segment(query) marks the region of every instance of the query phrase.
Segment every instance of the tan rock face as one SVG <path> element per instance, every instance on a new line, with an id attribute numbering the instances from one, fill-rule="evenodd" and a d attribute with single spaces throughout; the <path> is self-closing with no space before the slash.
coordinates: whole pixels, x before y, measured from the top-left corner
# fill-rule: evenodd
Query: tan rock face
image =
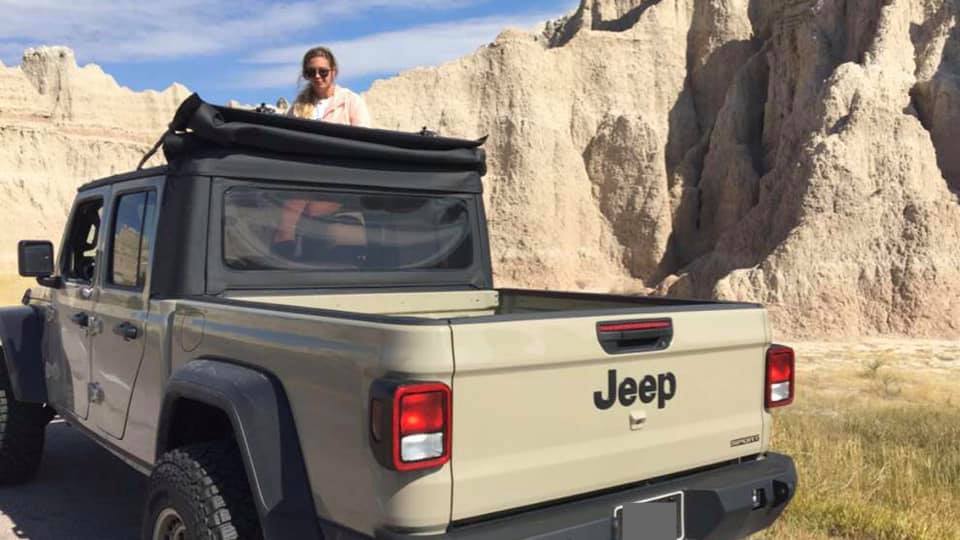
<path id="1" fill-rule="evenodd" d="M 671 188 L 667 154 L 684 152 L 681 146 L 694 144 L 702 138 L 691 100 L 685 93 L 687 35 L 693 14 L 691 6 L 671 1 L 658 3 L 636 2 L 638 9 L 624 2 L 610 14 L 606 5 L 585 4 L 577 14 L 555 25 L 551 36 L 536 36 L 516 31 L 504 32 L 497 41 L 476 54 L 437 69 L 414 70 L 393 80 L 376 82 L 366 98 L 380 127 L 417 129 L 426 124 L 446 134 L 473 137 L 488 134 L 489 171 L 486 194 L 497 277 L 502 284 L 560 288 L 640 288 L 657 280 L 671 229 Z M 593 31 L 590 25 L 612 23 L 621 12 L 632 23 L 616 31 Z M 555 47 L 572 28 L 581 28 L 564 45 Z"/>
<path id="2" fill-rule="evenodd" d="M 49 239 L 58 243 L 76 189 L 80 184 L 99 177 L 131 170 L 163 132 L 178 104 L 190 94 L 184 87 L 175 84 L 163 92 L 135 92 L 120 86 L 97 66 L 77 67 L 72 51 L 62 47 L 45 47 L 26 51 L 19 67 L 0 67 L 0 203 L 4 210 L 0 215 L 0 274 L 16 273 L 16 242 L 21 239 Z"/>
<path id="3" fill-rule="evenodd" d="M 955 152 L 960 136 L 960 27 L 956 26 L 960 11 L 955 2 L 931 2 L 926 3 L 922 23 L 912 23 L 911 33 L 916 53 L 916 75 L 918 80 L 913 93 L 915 107 L 924 126 L 929 130 L 938 153 L 938 161 L 942 171 L 954 191 L 960 191 L 960 153 Z"/>
<path id="4" fill-rule="evenodd" d="M 584 0 L 577 13 L 548 25 L 542 36 L 510 31 L 471 56 L 437 68 L 416 70 L 374 85 L 366 98 L 379 125 L 414 131 L 425 124 L 446 134 L 471 137 L 489 134 L 490 173 L 486 181 L 496 276 L 500 285 L 561 288 L 656 290 L 669 294 L 759 301 L 769 304 L 779 334 L 828 337 L 884 333 L 955 337 L 960 335 L 960 37 L 958 2 L 951 0 Z"/>
<path id="5" fill-rule="evenodd" d="M 960 208 L 936 162 L 948 162 L 944 152 L 951 144 L 955 153 L 959 139 L 940 138 L 924 129 L 915 106 L 924 104 L 926 82 L 917 80 L 918 67 L 933 48 L 918 38 L 917 28 L 929 23 L 929 12 L 909 3 L 824 1 L 768 19 L 764 54 L 770 71 L 763 126 L 763 167 L 755 204 L 731 224 L 713 228 L 718 237 L 710 252 L 680 270 L 681 278 L 672 289 L 702 296 L 754 299 L 771 305 L 778 325 L 792 334 L 835 336 L 880 333 L 956 336 L 960 331 L 960 243 L 957 236 Z M 712 196 L 703 185 L 702 208 L 723 208 L 723 197 Z M 712 142 L 734 140 L 718 121 Z M 929 125 L 952 129 L 948 119 L 933 114 Z M 738 107 L 735 95 L 730 93 L 725 107 Z M 712 173 L 708 157 L 703 179 Z"/>
<path id="6" fill-rule="evenodd" d="M 469 57 L 436 68 L 420 69 L 375 84 L 366 97 L 379 127 L 418 131 L 424 125 L 448 135 L 474 137 L 488 134 L 489 173 L 485 184 L 496 278 L 500 286 L 628 291 L 758 301 L 769 305 L 779 335 L 829 337 L 877 334 L 960 337 L 960 14 L 957 0 L 585 0 L 574 14 L 548 24 L 542 35 L 510 30 Z M 135 93 L 119 87 L 96 67 L 77 68 L 68 49 L 28 50 L 20 67 L 0 69 L 0 194 L 9 209 L 0 218 L 0 242 L 9 246 L 0 265 L 13 271 L 13 241 L 24 236 L 43 238 L 59 234 L 75 186 L 84 180 L 131 168 L 163 129 L 186 90 L 175 86 L 161 93 Z"/>

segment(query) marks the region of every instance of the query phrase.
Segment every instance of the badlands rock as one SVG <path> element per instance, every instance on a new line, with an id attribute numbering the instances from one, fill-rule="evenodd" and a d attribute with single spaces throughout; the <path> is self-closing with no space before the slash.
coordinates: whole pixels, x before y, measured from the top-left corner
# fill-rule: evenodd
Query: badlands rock
<path id="1" fill-rule="evenodd" d="M 0 218 L 0 273 L 9 274 L 16 272 L 16 241 L 25 237 L 58 241 L 77 186 L 91 179 L 133 169 L 164 130 L 177 106 L 190 92 L 176 84 L 162 92 L 135 92 L 121 87 L 95 64 L 78 68 L 72 51 L 62 47 L 43 47 L 26 51 L 19 67 L 0 67 L 0 202 L 4 210 Z"/>
<path id="2" fill-rule="evenodd" d="M 546 37 L 510 30 L 476 54 L 439 68 L 414 70 L 392 80 L 375 83 L 366 98 L 378 126 L 411 130 L 427 125 L 446 134 L 473 137 L 489 134 L 487 145 L 489 160 L 486 194 L 498 283 L 552 288 L 637 289 L 656 283 L 670 234 L 672 180 L 668 165 L 703 137 L 693 110 L 693 99 L 686 90 L 687 38 L 692 14 L 665 3 L 633 9 L 623 2 L 616 5 L 585 3 L 576 14 L 553 25 L 554 33 Z M 593 25 L 612 28 L 622 26 L 622 30 L 592 31 Z"/>
<path id="3" fill-rule="evenodd" d="M 498 284 L 531 287 L 656 290 L 673 295 L 761 301 L 769 305 L 779 334 L 832 337 L 882 333 L 955 337 L 960 335 L 960 96 L 960 13 L 955 0 L 584 0 L 576 13 L 547 25 L 542 36 L 511 30 L 473 55 L 437 68 L 415 70 L 374 85 L 366 97 L 377 122 L 384 127 L 413 130 L 427 124 L 447 134 L 472 137 L 489 134 L 490 173 L 486 185 Z"/>
<path id="4" fill-rule="evenodd" d="M 900 334 L 954 338 L 960 335 L 960 38 L 958 0 L 583 0 L 579 9 L 536 34 L 510 29 L 475 54 L 436 68 L 418 69 L 373 85 L 366 97 L 379 127 L 418 130 L 425 125 L 452 136 L 488 136 L 489 174 L 485 184 L 496 278 L 499 286 L 651 292 L 685 296 L 760 301 L 770 306 L 777 334 L 823 338 L 873 334 Z M 93 65 L 78 69 L 68 49 L 28 50 L 20 67 L 0 67 L 0 192 L 6 212 L 0 217 L 1 269 L 13 270 L 13 241 L 24 236 L 53 238 L 62 226 L 66 207 L 78 182 L 132 167 L 161 131 L 187 90 L 177 85 L 161 93 L 135 93 L 120 87 Z"/>
<path id="5" fill-rule="evenodd" d="M 932 55 L 948 62 L 946 54 L 920 37 L 915 29 L 929 23 L 931 2 L 822 2 L 772 20 L 766 54 L 770 71 L 765 117 L 787 119 L 773 126 L 763 123 L 764 169 L 755 204 L 736 224 L 724 228 L 712 251 L 681 270 L 684 275 L 678 287 L 695 295 L 753 299 L 772 305 L 777 322 L 794 333 L 813 336 L 885 333 L 957 336 L 960 332 L 960 207 L 937 163 L 949 164 L 960 148 L 960 139 L 948 137 L 956 125 L 956 92 L 926 89 L 937 86 L 917 79 L 918 69 Z M 921 121 L 923 108 L 934 110 L 927 123 L 935 128 L 931 136 Z M 932 94 L 932 106 L 923 100 Z M 956 11 L 949 25 L 956 26 Z M 729 138 L 720 131 L 714 137 Z"/>

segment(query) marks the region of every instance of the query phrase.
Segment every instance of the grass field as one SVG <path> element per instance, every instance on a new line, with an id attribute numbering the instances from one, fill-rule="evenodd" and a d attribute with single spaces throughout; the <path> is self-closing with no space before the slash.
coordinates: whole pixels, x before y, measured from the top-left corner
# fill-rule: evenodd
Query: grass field
<path id="1" fill-rule="evenodd" d="M 885 340 L 868 345 L 798 345 L 798 396 L 794 406 L 777 413 L 774 447 L 795 457 L 800 482 L 797 495 L 781 521 L 772 529 L 756 538 L 795 540 L 839 538 L 862 539 L 960 539 L 960 343 Z"/>

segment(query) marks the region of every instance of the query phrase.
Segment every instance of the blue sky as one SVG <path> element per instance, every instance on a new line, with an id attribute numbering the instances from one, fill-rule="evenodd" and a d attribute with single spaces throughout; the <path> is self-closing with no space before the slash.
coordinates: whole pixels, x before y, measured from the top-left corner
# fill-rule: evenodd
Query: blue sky
<path id="1" fill-rule="evenodd" d="M 0 60 L 7 66 L 18 65 L 24 49 L 40 45 L 67 45 L 75 51 L 79 64 L 97 63 L 121 84 L 137 90 L 162 89 L 177 81 L 200 93 L 206 100 L 221 103 L 233 98 L 245 103 L 273 102 L 280 96 L 291 98 L 295 93 L 300 59 L 307 48 L 319 44 L 331 46 L 341 63 L 340 83 L 358 91 L 366 90 L 374 79 L 389 77 L 415 66 L 434 65 L 460 57 L 493 40 L 501 28 L 512 26 L 531 29 L 576 9 L 579 0 L 377 0 L 276 1 L 252 0 L 166 0 L 162 2 L 137 0 L 0 0 Z"/>

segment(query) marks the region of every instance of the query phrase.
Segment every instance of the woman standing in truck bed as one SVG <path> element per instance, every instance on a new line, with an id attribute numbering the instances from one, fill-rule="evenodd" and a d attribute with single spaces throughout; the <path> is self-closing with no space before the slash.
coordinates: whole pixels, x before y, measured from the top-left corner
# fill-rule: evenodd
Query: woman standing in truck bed
<path id="1" fill-rule="evenodd" d="M 330 49 L 323 47 L 315 47 L 306 52 L 302 61 L 302 77 L 308 84 L 297 96 L 288 114 L 295 117 L 370 128 L 370 116 L 363 98 L 350 90 L 335 83 L 338 72 L 338 65 L 335 57 Z"/>
<path id="2" fill-rule="evenodd" d="M 309 83 L 298 95 L 288 114 L 294 117 L 362 127 L 370 127 L 370 116 L 363 98 L 350 90 L 336 84 L 338 64 L 331 50 L 323 46 L 310 49 L 303 55 L 301 76 Z M 282 209 L 279 225 L 273 237 L 273 252 L 291 258 L 297 250 L 297 234 L 304 220 L 313 220 L 331 215 L 341 209 L 339 203 L 320 199 L 311 201 L 295 198 L 286 201 Z"/>

